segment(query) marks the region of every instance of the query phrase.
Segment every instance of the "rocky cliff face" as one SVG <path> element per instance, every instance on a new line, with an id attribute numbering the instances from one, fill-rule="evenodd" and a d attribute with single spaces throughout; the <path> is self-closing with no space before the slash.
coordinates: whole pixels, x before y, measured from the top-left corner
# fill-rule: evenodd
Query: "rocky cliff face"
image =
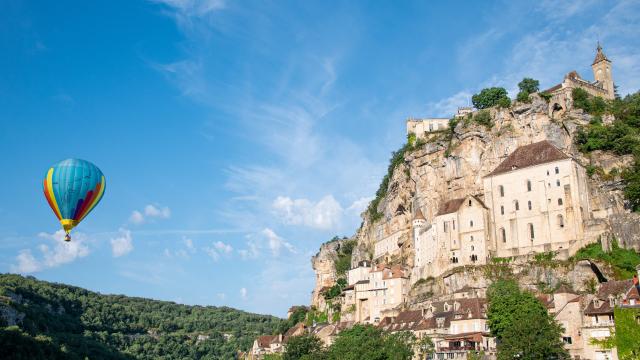
<path id="1" fill-rule="evenodd" d="M 316 275 L 316 280 L 314 289 L 312 293 L 311 305 L 320 308 L 324 308 L 324 302 L 322 296 L 322 290 L 332 286 L 336 283 L 337 276 L 335 268 L 335 262 L 337 258 L 339 249 L 346 240 L 345 238 L 340 240 L 335 240 L 322 244 L 318 253 L 312 257 L 311 262 L 313 268 Z"/>
<path id="2" fill-rule="evenodd" d="M 358 242 L 352 257 L 352 267 L 362 260 L 372 259 L 375 241 L 403 229 L 410 229 L 415 208 L 420 207 L 429 222 L 433 218 L 441 202 L 470 195 L 483 195 L 482 178 L 490 172 L 518 147 L 540 141 L 547 140 L 585 166 L 602 169 L 600 173 L 595 173 L 588 185 L 592 217 L 588 222 L 587 234 L 593 237 L 602 237 L 606 245 L 612 235 L 628 246 L 640 246 L 640 240 L 638 236 L 639 216 L 627 212 L 620 179 L 611 173 L 613 168 L 620 169 L 630 165 L 632 157 L 616 157 L 606 153 L 594 152 L 587 157 L 580 153 L 574 144 L 574 137 L 579 127 L 588 124 L 591 117 L 580 110 L 571 110 L 552 118 L 552 110 L 546 101 L 534 94 L 530 104 L 516 104 L 508 109 L 495 108 L 489 109 L 493 125 L 490 129 L 467 118 L 460 119 L 452 133 L 448 130 L 435 134 L 424 144 L 405 154 L 405 163 L 396 167 L 390 179 L 386 197 L 379 203 L 378 212 L 385 216 L 374 223 L 364 214 L 362 224 L 355 236 Z M 486 287 L 486 281 L 481 270 L 476 269 L 469 273 L 453 274 L 434 280 L 430 290 L 422 291 L 444 294 L 465 287 Z M 332 244 L 325 244 L 312 261 L 318 277 L 314 297 L 319 289 L 328 284 L 332 275 L 335 280 L 335 273 L 331 273 L 330 263 L 324 260 L 330 257 Z M 584 266 L 574 266 L 573 270 L 564 273 L 558 272 L 556 276 L 566 276 L 581 284 L 593 275 L 591 269 Z M 402 251 L 398 261 L 410 267 L 413 263 L 412 241 L 400 240 Z"/>

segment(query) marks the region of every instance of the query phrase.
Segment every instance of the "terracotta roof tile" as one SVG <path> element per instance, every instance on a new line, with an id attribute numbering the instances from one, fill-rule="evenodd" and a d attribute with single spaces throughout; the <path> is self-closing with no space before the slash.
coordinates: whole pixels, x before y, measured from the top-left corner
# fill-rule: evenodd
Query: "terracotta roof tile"
<path id="1" fill-rule="evenodd" d="M 444 202 L 446 203 L 441 204 L 438 211 L 437 216 L 443 215 L 451 213 L 458 211 L 458 210 L 463 203 L 465 199 L 466 198 L 457 198 L 459 199 L 455 199 Z"/>
<path id="2" fill-rule="evenodd" d="M 414 220 L 426 220 L 420 208 L 418 208 L 415 215 Z"/>
<path id="3" fill-rule="evenodd" d="M 504 173 L 532 166 L 560 160 L 568 159 L 569 157 L 549 142 L 550 141 L 545 140 L 543 141 L 520 147 L 514 151 L 490 173 L 486 176 L 493 176 Z"/>

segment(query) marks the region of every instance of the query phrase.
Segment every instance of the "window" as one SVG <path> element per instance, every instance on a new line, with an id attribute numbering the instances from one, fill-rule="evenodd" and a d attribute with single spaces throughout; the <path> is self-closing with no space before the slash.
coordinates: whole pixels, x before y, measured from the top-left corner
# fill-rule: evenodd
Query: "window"
<path id="1" fill-rule="evenodd" d="M 473 224 L 473 220 L 470 220 L 470 227 L 473 227 L 474 223 Z"/>
<path id="2" fill-rule="evenodd" d="M 452 227 L 454 231 L 455 229 L 455 220 L 452 220 Z"/>
<path id="3" fill-rule="evenodd" d="M 500 228 L 500 233 L 503 243 L 506 243 L 506 232 L 504 228 Z"/>
<path id="4" fill-rule="evenodd" d="M 499 191 L 500 197 L 504 197 L 504 188 L 501 184 L 499 187 L 498 185 L 498 189 Z"/>
<path id="5" fill-rule="evenodd" d="M 474 251 L 474 247 L 473 244 L 471 247 L 471 251 Z"/>
<path id="6" fill-rule="evenodd" d="M 448 232 L 448 225 L 447 227 L 448 223 L 447 222 L 443 222 L 443 230 L 445 233 Z"/>
<path id="7" fill-rule="evenodd" d="M 559 188 L 560 184 L 560 180 L 556 180 L 556 184 Z"/>
<path id="8" fill-rule="evenodd" d="M 555 167 L 555 174 L 559 174 L 559 168 L 557 167 Z"/>
<path id="9" fill-rule="evenodd" d="M 433 124 L 429 124 L 429 130 L 430 132 L 433 131 Z"/>
<path id="10" fill-rule="evenodd" d="M 532 210 L 532 205 L 531 201 L 528 201 L 528 210 Z"/>
<path id="11" fill-rule="evenodd" d="M 530 192 L 532 188 L 532 185 L 530 180 L 527 180 L 527 191 L 529 191 Z"/>
<path id="12" fill-rule="evenodd" d="M 568 345 L 572 344 L 572 338 L 570 337 L 563 337 L 563 340 L 564 344 L 568 344 Z"/>
<path id="13" fill-rule="evenodd" d="M 547 176 L 551 175 L 550 174 L 549 170 L 546 171 Z"/>
<path id="14" fill-rule="evenodd" d="M 515 211 L 518 211 L 519 209 L 519 203 L 516 199 L 515 204 Z"/>
<path id="15" fill-rule="evenodd" d="M 528 226 L 529 227 L 530 239 L 533 240 L 535 238 L 534 227 L 532 223 L 529 223 Z"/>
<path id="16" fill-rule="evenodd" d="M 469 198 L 468 202 L 468 206 L 472 206 L 472 202 Z"/>
<path id="17" fill-rule="evenodd" d="M 500 206 L 500 209 L 501 215 L 504 215 L 504 206 Z"/>
<path id="18" fill-rule="evenodd" d="M 563 205 L 563 199 L 562 198 L 558 198 L 558 205 Z"/>
<path id="19" fill-rule="evenodd" d="M 557 218 L 557 224 L 559 228 L 563 228 L 564 226 L 564 222 L 563 215 L 558 215 Z"/>
<path id="20" fill-rule="evenodd" d="M 473 241 L 474 239 L 474 237 L 472 236 L 470 236 L 470 241 Z M 472 249 L 473 251 L 473 247 L 472 245 Z"/>

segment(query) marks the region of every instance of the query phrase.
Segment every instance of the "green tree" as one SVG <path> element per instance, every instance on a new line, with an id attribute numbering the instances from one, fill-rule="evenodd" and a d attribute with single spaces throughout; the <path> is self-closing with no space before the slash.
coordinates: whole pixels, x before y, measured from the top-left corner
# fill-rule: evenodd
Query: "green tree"
<path id="1" fill-rule="evenodd" d="M 498 359 L 528 359 L 532 360 L 561 359 L 568 359 L 568 354 L 564 348 L 561 340 L 562 328 L 548 313 L 543 304 L 529 292 L 524 292 L 519 289 L 518 283 L 514 280 L 499 280 L 491 285 L 487 291 L 489 306 L 487 316 L 492 335 L 496 337 L 498 344 Z"/>
<path id="2" fill-rule="evenodd" d="M 409 360 L 413 356 L 411 335 L 405 334 L 385 334 L 379 329 L 371 325 L 363 325 L 357 324 L 351 328 L 343 331 L 338 334 L 334 343 L 329 349 L 327 353 L 327 359 L 336 360 L 358 360 L 362 359 L 373 360 Z"/>
<path id="3" fill-rule="evenodd" d="M 283 360 L 298 360 L 306 355 L 311 358 L 315 358 L 315 355 L 323 352 L 323 346 L 321 340 L 316 336 L 312 334 L 306 334 L 299 336 L 295 336 L 288 339 L 283 356 Z"/>
<path id="4" fill-rule="evenodd" d="M 520 92 L 525 92 L 529 94 L 534 93 L 539 91 L 539 81 L 531 78 L 523 78 L 523 80 L 517 84 L 520 90 Z"/>
<path id="5" fill-rule="evenodd" d="M 486 88 L 480 91 L 481 92 L 472 96 L 472 102 L 474 106 L 478 109 L 484 109 L 499 105 L 501 100 L 505 103 L 505 98 L 508 99 L 507 91 L 501 87 L 493 87 L 489 88 Z"/>
<path id="6" fill-rule="evenodd" d="M 422 337 L 416 340 L 415 345 L 418 352 L 419 357 L 421 360 L 427 358 L 427 356 L 432 355 L 435 351 L 435 346 L 433 342 L 429 336 L 423 335 Z"/>

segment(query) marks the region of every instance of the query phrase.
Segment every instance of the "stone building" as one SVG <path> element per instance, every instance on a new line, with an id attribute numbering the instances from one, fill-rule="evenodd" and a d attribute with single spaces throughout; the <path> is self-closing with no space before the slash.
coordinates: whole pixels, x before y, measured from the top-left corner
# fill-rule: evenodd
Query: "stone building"
<path id="1" fill-rule="evenodd" d="M 611 62 L 604 53 L 599 43 L 598 43 L 594 60 L 591 66 L 593 72 L 594 78 L 593 82 L 583 79 L 576 71 L 572 71 L 566 74 L 562 82 L 544 91 L 552 95 L 550 103 L 550 116 L 553 117 L 557 114 L 562 114 L 573 106 L 571 93 L 574 88 L 579 88 L 583 89 L 593 96 L 598 96 L 607 99 L 614 99 L 615 93 Z"/>
<path id="2" fill-rule="evenodd" d="M 559 251 L 559 256 L 566 259 L 580 248 L 595 239 L 585 239 L 585 228 L 584 224 L 590 213 L 585 169 L 570 157 L 545 140 L 518 148 L 490 173 L 484 177 L 484 198 L 490 214 L 490 234 L 495 250 L 493 256 L 505 257 L 552 251 Z"/>
<path id="3" fill-rule="evenodd" d="M 415 134 L 417 138 L 424 138 L 430 133 L 438 131 L 442 131 L 448 129 L 450 119 L 446 118 L 435 118 L 413 119 L 411 118 L 406 121 L 406 128 L 407 134 L 411 133 Z"/>

